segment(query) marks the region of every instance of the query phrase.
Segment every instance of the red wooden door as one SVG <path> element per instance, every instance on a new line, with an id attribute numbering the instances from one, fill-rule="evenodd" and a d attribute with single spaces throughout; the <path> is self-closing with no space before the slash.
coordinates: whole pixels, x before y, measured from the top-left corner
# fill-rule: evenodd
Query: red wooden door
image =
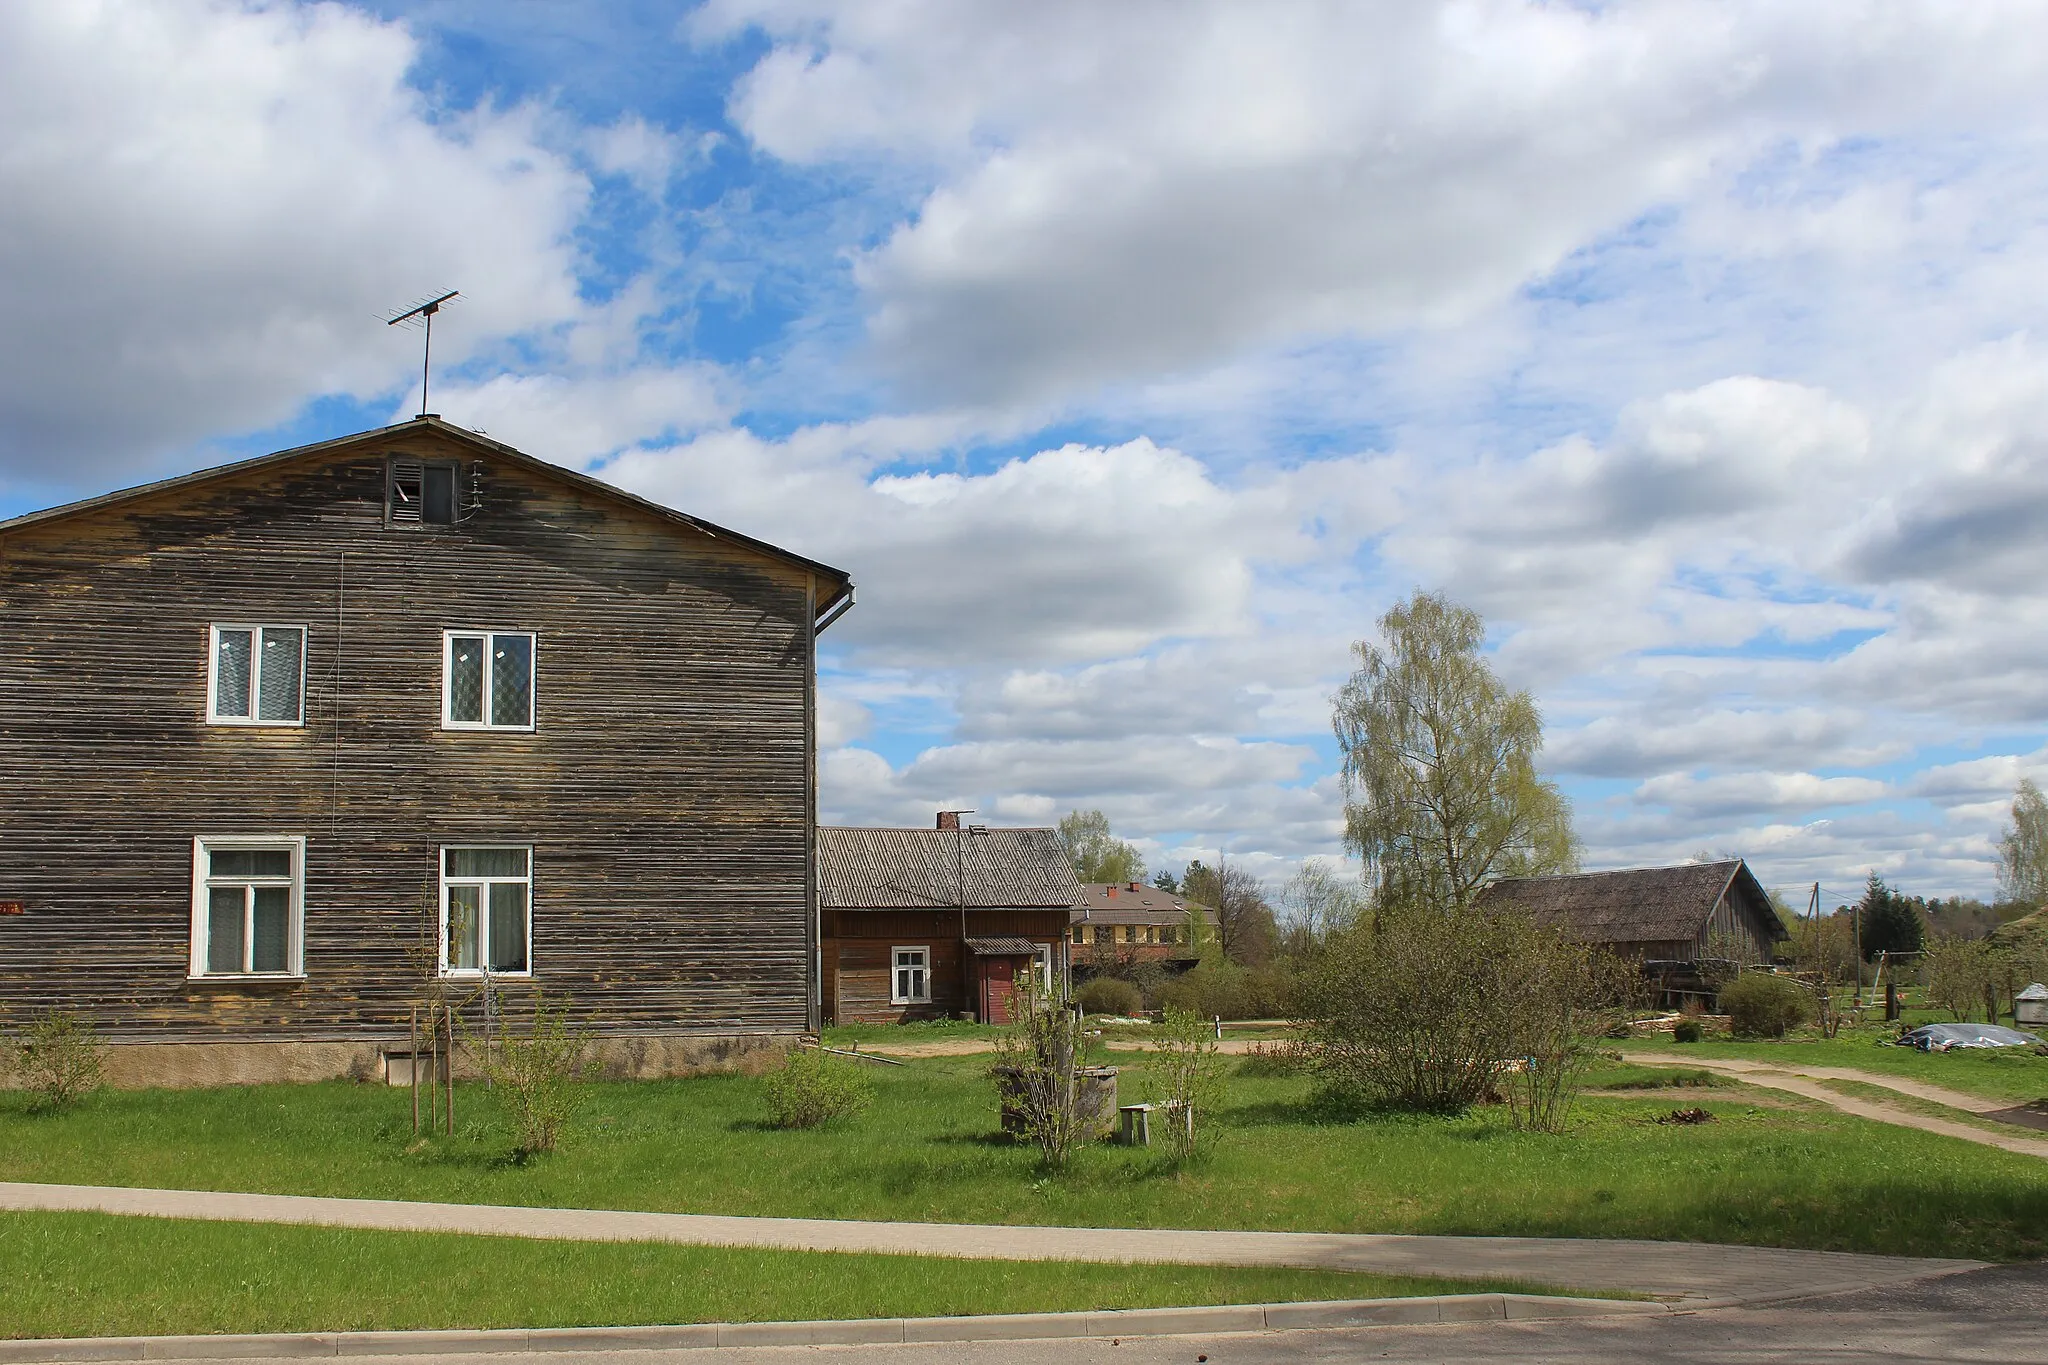
<path id="1" fill-rule="evenodd" d="M 992 1024 L 1009 1024 L 1012 1020 L 1012 1004 L 1015 976 L 1015 961 L 1008 958 L 986 957 L 980 959 L 979 986 L 981 1022 Z"/>

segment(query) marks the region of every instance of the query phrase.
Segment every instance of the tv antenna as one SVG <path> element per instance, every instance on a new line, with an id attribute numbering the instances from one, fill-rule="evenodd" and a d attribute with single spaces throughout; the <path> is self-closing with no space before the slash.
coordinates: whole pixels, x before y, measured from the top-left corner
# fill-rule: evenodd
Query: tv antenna
<path id="1" fill-rule="evenodd" d="M 433 318 L 443 306 L 451 303 L 459 297 L 459 290 L 449 290 L 438 296 L 415 304 L 407 310 L 386 320 L 386 326 L 422 324 L 425 336 L 423 351 L 421 406 L 419 416 L 428 416 L 428 386 L 431 352 L 431 331 Z"/>

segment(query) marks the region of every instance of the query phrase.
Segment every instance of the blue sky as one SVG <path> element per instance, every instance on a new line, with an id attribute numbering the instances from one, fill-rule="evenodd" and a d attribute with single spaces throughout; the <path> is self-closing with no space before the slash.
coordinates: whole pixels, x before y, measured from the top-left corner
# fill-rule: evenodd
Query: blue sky
<path id="1" fill-rule="evenodd" d="M 1 513 L 390 421 L 416 404 L 417 335 L 381 326 L 383 312 L 444 287 L 465 292 L 437 326 L 434 408 L 455 421 L 854 571 L 862 604 L 826 637 L 824 793 L 828 819 L 922 823 L 941 806 L 1017 823 L 1098 806 L 1161 867 L 1226 848 L 1276 881 L 1306 857 L 1341 855 L 1341 801 L 1327 700 L 1385 607 L 1416 587 L 1442 588 L 1486 614 L 1498 668 L 1545 708 L 1548 768 L 1573 796 L 1591 867 L 1740 851 L 1769 884 L 1853 889 L 1872 868 L 1923 894 L 1991 893 L 1995 842 L 2014 783 L 2047 770 L 2042 534 L 2048 522 L 2048 158 L 2048 4 L 1637 3 L 1066 4 L 729 0 L 697 5 L 23 0 L 0 11 Z"/>

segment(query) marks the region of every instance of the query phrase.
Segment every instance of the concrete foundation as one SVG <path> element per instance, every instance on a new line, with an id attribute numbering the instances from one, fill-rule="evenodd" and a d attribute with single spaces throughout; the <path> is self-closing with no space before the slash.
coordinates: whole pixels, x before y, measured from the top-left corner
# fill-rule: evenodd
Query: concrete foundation
<path id="1" fill-rule="evenodd" d="M 116 1088 L 195 1088 L 232 1085 L 299 1083 L 343 1079 L 367 1082 L 409 1081 L 409 1058 L 402 1042 L 394 1045 L 371 1042 L 186 1042 L 150 1044 L 108 1043 L 101 1050 L 106 1084 Z M 712 1073 L 758 1074 L 778 1065 L 798 1041 L 797 1035 L 691 1035 L 602 1037 L 591 1040 L 585 1058 L 594 1075 L 609 1079 L 649 1080 Z M 479 1073 L 472 1048 L 458 1045 L 455 1058 L 457 1079 L 475 1079 Z"/>

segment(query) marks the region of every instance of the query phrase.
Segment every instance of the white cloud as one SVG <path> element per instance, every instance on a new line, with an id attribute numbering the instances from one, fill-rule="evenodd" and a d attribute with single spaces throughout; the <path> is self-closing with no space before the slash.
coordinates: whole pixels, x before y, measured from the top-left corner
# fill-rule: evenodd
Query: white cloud
<path id="1" fill-rule="evenodd" d="M 1825 0 L 1799 5 L 1668 0 L 1595 7 L 1488 0 L 1350 5 L 1182 3 L 1008 5 L 950 0 L 852 8 L 793 0 L 721 0 L 698 16 L 697 31 L 717 35 L 757 24 L 777 41 L 735 93 L 732 115 L 757 145 L 792 162 L 910 160 L 929 165 L 936 184 L 915 217 L 860 261 L 875 342 L 914 389 L 986 399 L 1093 390 L 1105 382 L 1208 364 L 1251 346 L 1317 334 L 1440 326 L 1470 319 L 1603 234 L 1731 176 L 1779 147 L 1956 127 L 1988 112 L 2038 128 L 2045 45 L 2037 9 L 2019 1 L 1974 7 Z M 1849 241 L 1846 211 L 1830 235 Z"/>
<path id="2" fill-rule="evenodd" d="M 318 393 L 373 393 L 401 386 L 418 362 L 417 337 L 381 326 L 380 315 L 435 287 L 465 287 L 466 298 L 436 332 L 444 364 L 491 338 L 565 318 L 577 311 L 568 234 L 586 203 L 585 179 L 546 145 L 536 110 L 488 107 L 450 117 L 405 83 L 418 49 L 405 29 L 338 6 L 250 5 L 217 0 L 15 0 L 0 11 L 0 288 L 0 469 L 41 471 L 59 462 L 90 480 L 196 439 L 279 423 Z"/>

